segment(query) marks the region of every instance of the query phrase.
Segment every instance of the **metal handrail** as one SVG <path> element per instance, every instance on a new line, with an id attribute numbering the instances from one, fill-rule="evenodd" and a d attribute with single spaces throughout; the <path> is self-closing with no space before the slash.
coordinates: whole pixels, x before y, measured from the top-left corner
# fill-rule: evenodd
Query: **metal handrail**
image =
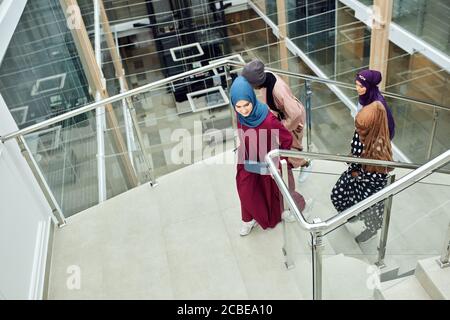
<path id="1" fill-rule="evenodd" d="M 222 60 L 163 79 L 118 94 L 65 113 L 41 122 L 0 137 L 2 143 L 8 140 L 13 139 L 21 135 L 25 135 L 73 117 L 112 103 L 150 90 L 170 83 L 175 81 L 220 67 L 227 66 L 244 67 L 244 63 L 231 60 Z M 347 83 L 322 78 L 278 69 L 266 68 L 266 70 L 282 75 L 326 84 L 330 84 L 350 89 L 356 90 L 354 86 Z M 450 107 L 425 101 L 387 92 L 381 92 L 385 96 L 438 108 L 450 111 Z"/>
<path id="2" fill-rule="evenodd" d="M 362 164 L 371 165 L 375 165 L 403 169 L 416 169 L 420 168 L 423 164 L 409 163 L 393 161 L 388 161 L 369 159 L 338 155 L 332 154 L 320 153 L 306 152 L 302 152 L 305 158 L 309 158 L 319 160 L 329 160 L 337 162 L 348 162 Z M 435 172 L 447 174 L 450 174 L 450 170 L 441 169 L 437 169 Z M 285 151 L 291 153 L 295 153 L 298 151 L 287 150 Z M 297 157 L 295 154 L 289 157 Z"/>
<path id="3" fill-rule="evenodd" d="M 156 81 L 142 86 L 107 98 L 93 103 L 68 112 L 22 129 L 5 135 L 0 137 L 0 141 L 4 142 L 8 140 L 13 139 L 21 135 L 25 135 L 36 131 L 51 125 L 73 117 L 95 109 L 102 106 L 113 103 L 150 90 L 170 83 L 175 81 L 220 67 L 228 65 L 231 61 L 229 60 L 223 60 L 204 66 Z"/>
<path id="4" fill-rule="evenodd" d="M 270 71 L 277 74 L 295 78 L 317 82 L 327 84 L 334 85 L 348 89 L 356 90 L 355 85 L 347 83 L 319 77 L 305 74 L 291 72 L 289 71 L 265 67 L 265 70 Z M 435 103 L 414 98 L 384 91 L 380 91 L 383 96 L 395 98 L 397 99 L 415 103 L 422 104 L 426 106 L 433 107 L 450 111 L 450 106 L 447 106 Z M 232 60 L 234 61 L 228 61 L 228 65 L 242 67 L 246 64 L 239 62 Z"/>
<path id="5" fill-rule="evenodd" d="M 421 180 L 443 166 L 450 162 L 450 149 L 433 159 L 376 193 L 362 201 L 330 218 L 322 222 L 312 223 L 307 222 L 299 210 L 287 187 L 279 173 L 276 165 L 272 159 L 276 157 L 284 157 L 321 159 L 334 161 L 369 164 L 393 167 L 397 166 L 402 167 L 404 166 L 394 162 L 365 159 L 344 156 L 324 155 L 316 156 L 317 154 L 295 151 L 275 149 L 269 152 L 265 158 L 273 177 L 279 188 L 282 194 L 286 199 L 290 209 L 294 213 L 298 220 L 301 228 L 311 233 L 322 232 L 324 233 L 334 229 L 373 205 L 405 189 L 411 185 Z"/>

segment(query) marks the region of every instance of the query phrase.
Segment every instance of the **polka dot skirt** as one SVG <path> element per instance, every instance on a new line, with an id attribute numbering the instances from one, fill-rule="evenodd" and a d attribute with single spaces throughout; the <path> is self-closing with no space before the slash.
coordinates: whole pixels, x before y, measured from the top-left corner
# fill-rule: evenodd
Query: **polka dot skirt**
<path id="1" fill-rule="evenodd" d="M 379 173 L 372 173 L 364 171 L 360 164 L 351 164 L 347 170 L 342 174 L 333 188 L 330 197 L 333 204 L 337 211 L 341 212 L 379 191 L 385 187 L 387 182 L 387 175 Z M 384 200 L 363 211 L 359 216 L 359 219 L 363 220 L 366 226 L 370 231 L 375 232 L 381 228 L 384 208 Z M 360 142 L 358 134 L 355 132 L 354 136 L 351 142 L 352 154 L 359 157 L 361 155 L 364 145 Z M 350 174 L 354 171 L 358 171 L 358 176 L 354 177 Z"/>

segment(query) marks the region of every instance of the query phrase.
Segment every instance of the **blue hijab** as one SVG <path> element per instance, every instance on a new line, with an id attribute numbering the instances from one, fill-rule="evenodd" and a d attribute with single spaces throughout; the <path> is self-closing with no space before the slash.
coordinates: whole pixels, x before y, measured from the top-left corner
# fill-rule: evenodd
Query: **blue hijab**
<path id="1" fill-rule="evenodd" d="M 267 116 L 269 111 L 268 106 L 262 103 L 257 99 L 254 91 L 252 87 L 249 83 L 243 76 L 238 76 L 234 81 L 231 87 L 230 94 L 231 98 L 231 102 L 234 109 L 237 101 L 244 100 L 250 102 L 253 106 L 252 112 L 246 117 L 242 116 L 241 114 L 237 113 L 237 117 L 240 124 L 253 128 L 258 126 L 264 121 Z"/>

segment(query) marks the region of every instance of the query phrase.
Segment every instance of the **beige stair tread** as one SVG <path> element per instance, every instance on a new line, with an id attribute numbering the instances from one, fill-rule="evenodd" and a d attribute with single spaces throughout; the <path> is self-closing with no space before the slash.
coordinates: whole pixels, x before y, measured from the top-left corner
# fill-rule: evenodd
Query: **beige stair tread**
<path id="1" fill-rule="evenodd" d="M 431 298 L 414 275 L 398 279 L 397 279 L 382 283 L 381 287 L 379 291 L 383 298 L 387 300 L 431 300 Z"/>
<path id="2" fill-rule="evenodd" d="M 439 265 L 437 261 L 440 257 L 434 257 L 426 259 L 419 260 L 416 270 L 416 276 L 419 281 L 428 293 L 433 299 L 450 299 L 450 267 L 444 268 L 442 269 Z"/>

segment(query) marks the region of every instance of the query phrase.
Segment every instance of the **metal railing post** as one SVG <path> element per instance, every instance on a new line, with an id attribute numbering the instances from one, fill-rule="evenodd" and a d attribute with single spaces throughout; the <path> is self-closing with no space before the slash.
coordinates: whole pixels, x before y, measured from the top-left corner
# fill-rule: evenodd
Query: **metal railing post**
<path id="1" fill-rule="evenodd" d="M 127 104 L 131 118 L 132 123 L 135 129 L 136 134 L 139 146 L 141 150 L 144 161 L 147 168 L 147 176 L 150 180 L 150 185 L 152 186 L 156 186 L 157 182 L 155 178 L 152 163 L 147 154 L 145 150 L 144 144 L 138 121 L 136 116 L 136 112 L 133 103 L 131 102 L 132 103 L 127 103 Z"/>
<path id="2" fill-rule="evenodd" d="M 309 80 L 305 80 L 305 102 L 306 106 L 305 107 L 306 111 L 307 131 L 307 152 L 311 152 L 311 143 L 312 145 L 311 136 L 312 117 L 311 110 L 311 101 L 312 93 L 311 84 Z"/>
<path id="3" fill-rule="evenodd" d="M 231 101 L 231 98 L 229 98 L 230 104 L 230 110 L 232 125 L 233 133 L 234 137 L 233 138 L 234 148 L 238 147 L 237 146 L 237 136 L 236 132 L 237 128 L 237 120 L 235 115 L 235 111 Z M 232 81 L 232 79 L 229 65 L 225 65 L 224 67 L 225 71 L 225 76 L 228 96 L 231 97 L 230 93 Z"/>
<path id="4" fill-rule="evenodd" d="M 33 156 L 25 142 L 24 137 L 21 135 L 16 137 L 16 140 L 19 146 L 20 150 L 22 154 L 26 160 L 44 195 L 52 211 L 53 218 L 57 221 L 59 227 L 62 227 L 66 225 L 66 221 L 61 209 L 58 204 L 56 200 L 36 162 Z"/>
<path id="5" fill-rule="evenodd" d="M 384 207 L 383 220 L 381 230 L 379 243 L 378 248 L 378 258 L 375 264 L 380 268 L 384 268 L 385 266 L 384 260 L 386 252 L 387 241 L 390 222 L 392 204 L 393 196 L 391 195 L 385 200 Z M 394 174 L 389 177 L 388 185 L 392 184 L 395 180 L 395 176 Z"/>
<path id="6" fill-rule="evenodd" d="M 312 241 L 312 261 L 313 295 L 313 300 L 322 300 L 322 286 L 323 268 L 322 261 L 323 255 L 322 257 L 323 243 L 323 233 L 319 231 L 320 232 L 315 232 L 311 233 Z M 319 218 L 315 219 L 315 223 L 321 222 Z"/>
<path id="7" fill-rule="evenodd" d="M 432 151 L 435 137 L 436 133 L 438 117 L 438 111 L 436 107 L 434 107 L 433 110 L 433 123 L 431 133 L 430 140 L 428 148 L 427 157 L 427 161 L 431 160 L 432 155 Z"/>
<path id="8" fill-rule="evenodd" d="M 130 161 L 136 172 L 136 168 L 133 157 L 133 151 L 135 148 L 135 143 L 133 131 L 132 126 L 133 128 L 130 112 L 128 105 L 132 103 L 130 98 L 126 98 L 122 100 L 123 118 L 124 116 L 125 131 L 128 150 Z M 127 91 L 126 80 L 124 76 L 120 76 L 119 79 L 120 89 L 120 93 L 123 93 Z M 117 32 L 116 35 L 117 37 Z"/>
<path id="9" fill-rule="evenodd" d="M 283 254 L 285 257 L 285 265 L 287 269 L 291 269 L 295 267 L 291 254 L 291 248 L 289 239 L 287 231 L 287 223 L 283 218 L 282 222 L 283 228 L 283 241 L 284 241 L 282 250 Z M 288 168 L 287 161 L 283 159 L 282 161 L 281 159 L 281 167 L 283 180 L 286 185 L 288 185 L 288 176 L 289 178 L 288 172 Z M 283 198 L 283 212 L 288 211 L 290 211 L 289 206 L 284 196 Z"/>
<path id="10" fill-rule="evenodd" d="M 442 253 L 439 259 L 438 258 L 438 263 L 442 269 L 443 268 L 450 267 L 450 260 L 449 262 L 450 256 L 450 224 L 449 224 Z"/>

